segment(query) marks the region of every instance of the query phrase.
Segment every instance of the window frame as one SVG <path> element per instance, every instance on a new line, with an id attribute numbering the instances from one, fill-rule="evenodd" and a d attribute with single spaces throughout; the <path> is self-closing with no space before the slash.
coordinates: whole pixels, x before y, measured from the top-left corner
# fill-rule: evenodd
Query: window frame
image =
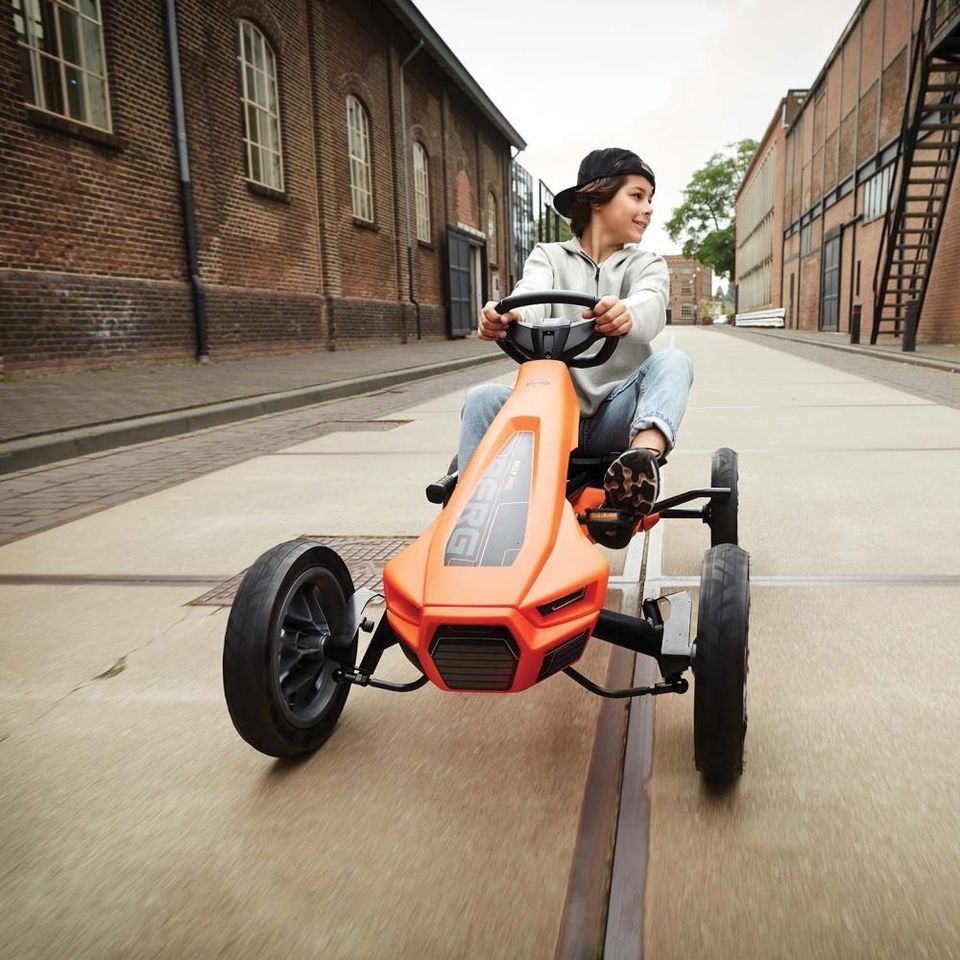
<path id="1" fill-rule="evenodd" d="M 486 228 L 488 251 L 488 260 L 491 265 L 496 265 L 498 261 L 497 251 L 498 245 L 499 220 L 496 194 L 491 190 L 487 190 Z M 491 220 L 493 227 L 491 232 Z"/>
<path id="2" fill-rule="evenodd" d="M 415 200 L 415 235 L 418 241 L 429 244 L 432 236 L 432 228 L 430 204 L 429 175 L 429 157 L 423 144 L 418 140 L 413 143 L 414 186 Z"/>
<path id="3" fill-rule="evenodd" d="M 369 114 L 360 99 L 353 94 L 346 96 L 347 126 L 347 152 L 349 168 L 351 203 L 352 212 L 355 219 L 367 224 L 375 224 L 375 200 L 373 191 L 372 162 L 370 143 L 370 127 Z M 355 133 L 359 138 L 359 146 L 363 152 L 359 154 L 354 153 Z M 355 176 L 358 172 L 362 175 L 363 183 L 358 183 Z M 360 122 L 355 126 L 353 120 L 357 118 Z"/>
<path id="4" fill-rule="evenodd" d="M 863 208 L 863 223 L 868 223 L 885 215 L 889 209 L 889 192 L 896 164 L 891 163 L 865 181 L 864 185 Z"/>
<path id="5" fill-rule="evenodd" d="M 681 320 L 697 320 L 697 310 L 695 305 L 690 303 L 681 303 Z"/>
<path id="6" fill-rule="evenodd" d="M 251 20 L 240 18 L 238 24 L 238 46 L 237 59 L 240 76 L 240 99 L 244 147 L 245 179 L 251 184 L 281 193 L 286 192 L 278 67 L 276 52 L 265 33 Z M 246 60 L 245 31 L 250 33 L 252 61 Z M 256 115 L 257 139 L 253 139 L 250 122 L 250 110 Z M 263 141 L 264 123 L 270 131 L 271 142 Z M 263 80 L 264 103 L 259 100 L 260 89 L 258 80 L 261 76 Z M 262 66 L 257 65 L 257 43 L 261 44 Z M 266 176 L 265 158 L 270 160 L 271 178 Z M 256 175 L 253 161 L 256 153 L 260 176 Z M 252 96 L 249 87 L 251 73 L 254 85 Z M 273 109 L 271 110 L 271 83 L 272 89 Z M 276 182 L 271 176 L 276 173 Z"/>
<path id="7" fill-rule="evenodd" d="M 13 0 L 11 7 L 17 44 L 21 54 L 21 71 L 25 81 L 29 77 L 31 99 L 27 102 L 32 109 L 48 116 L 62 119 L 100 133 L 114 134 L 106 56 L 105 34 L 100 0 L 82 0 L 95 8 L 95 17 L 85 12 L 79 0 L 45 0 L 52 15 L 52 30 L 55 53 L 41 48 L 42 39 L 38 40 L 34 32 L 37 22 L 28 11 L 35 5 L 39 14 L 40 8 L 38 0 Z M 43 62 L 56 64 L 61 109 L 52 108 L 48 101 L 43 69 Z M 91 78 L 95 78 L 102 86 L 102 110 L 105 126 L 93 121 L 90 96 Z M 76 45 L 76 59 L 69 59 L 64 49 L 62 19 L 74 17 L 73 33 Z M 71 99 L 67 76 L 71 70 L 78 76 L 80 84 L 80 112 L 83 118 L 74 115 L 71 109 Z M 98 70 L 87 63 L 89 34 L 86 24 L 93 24 L 98 51 Z"/>

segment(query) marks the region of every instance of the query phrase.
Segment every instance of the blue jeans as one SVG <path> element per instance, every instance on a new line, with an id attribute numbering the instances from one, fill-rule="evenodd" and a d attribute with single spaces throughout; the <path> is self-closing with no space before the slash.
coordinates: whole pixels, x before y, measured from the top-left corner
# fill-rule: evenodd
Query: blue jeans
<path id="1" fill-rule="evenodd" d="M 577 454 L 581 456 L 599 456 L 627 449 L 640 430 L 656 426 L 667 439 L 667 453 L 673 448 L 693 381 L 693 366 L 688 357 L 677 349 L 667 349 L 652 354 L 634 374 L 619 383 L 591 417 L 581 417 Z M 458 455 L 458 469 L 462 472 L 486 431 L 511 393 L 511 387 L 489 383 L 476 386 L 468 391 L 461 415 L 462 422 Z"/>

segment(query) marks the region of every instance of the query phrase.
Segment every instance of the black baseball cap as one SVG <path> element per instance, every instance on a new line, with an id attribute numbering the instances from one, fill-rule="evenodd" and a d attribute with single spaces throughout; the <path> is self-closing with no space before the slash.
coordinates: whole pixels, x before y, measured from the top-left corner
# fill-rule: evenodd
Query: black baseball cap
<path id="1" fill-rule="evenodd" d="M 622 148 L 605 148 L 591 151 L 580 163 L 577 185 L 561 191 L 553 197 L 553 207 L 563 216 L 569 218 L 576 191 L 596 180 L 606 177 L 636 174 L 646 177 L 650 182 L 655 194 L 656 184 L 653 171 L 637 154 Z"/>

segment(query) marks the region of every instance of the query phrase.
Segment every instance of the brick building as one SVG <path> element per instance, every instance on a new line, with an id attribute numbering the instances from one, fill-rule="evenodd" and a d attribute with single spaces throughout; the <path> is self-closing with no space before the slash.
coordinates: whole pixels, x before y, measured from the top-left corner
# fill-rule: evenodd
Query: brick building
<path id="1" fill-rule="evenodd" d="M 676 255 L 665 255 L 670 275 L 670 295 L 671 323 L 676 324 L 697 324 L 700 301 L 713 299 L 713 276 L 711 268 L 705 266 L 695 259 Z"/>
<path id="2" fill-rule="evenodd" d="M 410 1 L 402 0 L 116 0 L 10 0 L 0 16 L 0 356 L 7 373 L 209 355 L 220 357 L 463 334 L 481 300 L 511 283 L 510 149 L 525 143 Z"/>
<path id="3" fill-rule="evenodd" d="M 862 337 L 882 340 L 903 333 L 907 301 L 916 301 L 919 310 L 918 341 L 960 342 L 960 190 L 955 190 L 960 132 L 960 0 L 862 0 L 809 91 L 789 91 L 779 106 L 738 192 L 736 210 L 737 236 L 737 315 L 770 307 L 783 308 L 785 326 L 813 330 L 848 331 L 855 306 L 862 311 Z"/>

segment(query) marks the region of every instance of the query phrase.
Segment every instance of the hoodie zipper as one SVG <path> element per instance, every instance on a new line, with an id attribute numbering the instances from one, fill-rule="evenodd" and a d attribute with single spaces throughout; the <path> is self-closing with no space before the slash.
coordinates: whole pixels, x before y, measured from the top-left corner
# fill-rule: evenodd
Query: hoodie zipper
<path id="1" fill-rule="evenodd" d="M 599 300 L 599 289 L 600 265 L 593 261 L 592 258 L 581 249 L 581 250 L 576 251 L 582 256 L 590 262 L 595 269 L 595 288 L 596 296 Z"/>

